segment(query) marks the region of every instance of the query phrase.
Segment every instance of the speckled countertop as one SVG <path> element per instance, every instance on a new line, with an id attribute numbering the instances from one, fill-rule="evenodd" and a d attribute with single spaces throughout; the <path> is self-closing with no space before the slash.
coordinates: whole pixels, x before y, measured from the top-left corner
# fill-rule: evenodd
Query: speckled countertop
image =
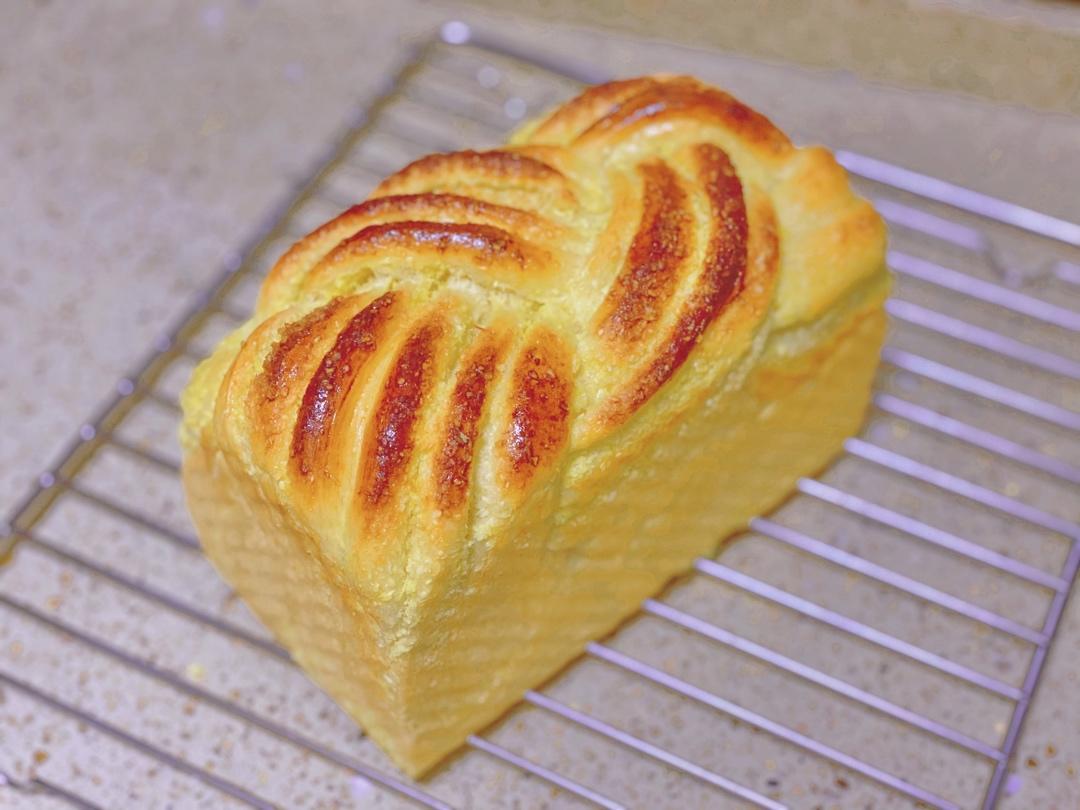
<path id="1" fill-rule="evenodd" d="M 749 100 L 816 133 L 843 132 L 849 146 L 880 154 L 898 153 L 897 160 L 1080 221 L 1080 170 L 1078 110 L 1080 63 L 1078 12 L 1060 5 L 999 2 L 979 10 L 983 42 L 932 32 L 938 47 L 967 47 L 926 59 L 936 70 L 915 70 L 899 44 L 887 63 L 870 68 L 874 56 L 849 44 L 815 53 L 798 33 L 773 22 L 758 42 L 747 42 L 744 51 L 775 61 L 789 40 L 793 59 L 821 71 L 849 67 L 876 80 L 994 96 L 1014 104 L 987 118 L 973 145 L 942 138 L 940 150 L 912 147 L 979 113 L 973 100 L 951 100 L 928 90 L 904 94 L 838 74 L 835 85 L 847 103 L 815 118 L 814 81 L 807 81 L 803 99 L 758 101 L 776 89 L 779 73 L 670 46 L 653 46 L 448 6 L 402 0 L 385 9 L 344 2 L 322 3 L 316 16 L 291 3 L 258 2 L 114 4 L 106 8 L 50 3 L 10 5 L 0 32 L 0 182 L 7 193 L 0 224 L 0 508 L 6 514 L 119 377 L 139 363 L 143 351 L 319 159 L 329 142 L 379 93 L 413 47 L 453 13 L 617 73 L 700 63 L 704 72 L 729 68 Z M 1010 809 L 1080 807 L 1080 600 L 1073 600 L 1021 746 L 1019 791 L 1005 802 Z M 1028 58 L 1021 70 L 1003 70 L 1007 56 L 988 58 L 984 69 L 975 60 L 987 42 L 1015 42 Z M 687 14 L 657 32 L 699 45 L 731 43 L 701 30 L 686 34 Z M 1060 183 L 1061 173 L 1030 173 L 1026 167 L 1031 154 L 1059 161 L 1075 182 Z M 927 14 L 951 13 L 946 29 L 965 14 L 968 3 L 925 4 Z M 872 25 L 873 2 L 852 11 L 846 26 Z M 627 37 L 648 4 L 636 3 L 634 13 L 614 21 Z M 745 13 L 727 28 L 751 37 L 753 15 Z M 543 17 L 570 13 L 558 2 L 532 9 Z M 0 731 L 4 756 L 22 742 Z M 587 25 L 603 19 L 594 7 L 577 15 Z M 993 156 L 995 140 L 1024 146 Z M 0 807 L 19 803 L 0 786 Z M 1025 87 L 1034 112 L 1015 105 L 1025 99 Z M 1031 10 L 1029 21 L 1009 20 Z M 1008 76 L 995 85 L 987 75 Z"/>

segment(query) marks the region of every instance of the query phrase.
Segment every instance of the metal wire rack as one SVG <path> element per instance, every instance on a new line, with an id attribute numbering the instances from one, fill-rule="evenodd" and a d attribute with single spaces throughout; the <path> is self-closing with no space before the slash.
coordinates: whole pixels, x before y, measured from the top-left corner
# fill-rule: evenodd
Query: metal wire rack
<path id="1" fill-rule="evenodd" d="M 822 801 L 994 808 L 1080 560 L 1075 494 L 1080 480 L 1080 362 L 1075 334 L 1080 331 L 1080 226 L 846 150 L 837 156 L 894 227 L 891 264 L 900 280 L 888 307 L 893 323 L 868 427 L 830 472 L 799 483 L 799 495 L 775 514 L 750 523 L 756 542 L 731 544 L 718 559 L 699 559 L 694 574 L 642 606 L 642 615 L 610 639 L 589 644 L 584 659 L 545 688 L 525 694 L 523 705 L 427 782 L 409 783 L 308 681 L 208 568 L 184 515 L 177 477 L 176 395 L 195 361 L 245 316 L 264 271 L 291 241 L 366 194 L 379 178 L 422 153 L 498 141 L 518 120 L 570 95 L 580 80 L 600 80 L 478 37 L 463 23 L 448 23 L 289 205 L 191 309 L 181 325 L 81 428 L 65 460 L 48 473 L 9 522 L 15 557 L 0 575 L 0 604 L 7 654 L 0 656 L 0 681 L 12 716 L 24 707 L 28 758 L 40 715 L 94 744 L 1 764 L 0 788 L 86 808 L 111 802 L 108 782 L 123 782 L 138 807 L 163 796 L 216 806 L 330 806 L 355 800 L 377 806 L 542 806 L 802 806 Z M 999 248 L 1020 239 L 1044 260 L 1020 275 Z"/>

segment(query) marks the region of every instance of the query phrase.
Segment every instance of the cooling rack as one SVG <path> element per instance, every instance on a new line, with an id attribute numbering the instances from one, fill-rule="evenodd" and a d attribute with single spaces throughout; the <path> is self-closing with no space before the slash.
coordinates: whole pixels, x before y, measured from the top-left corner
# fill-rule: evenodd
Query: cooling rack
<path id="1" fill-rule="evenodd" d="M 421 51 L 309 182 L 185 315 L 182 324 L 80 429 L 64 461 L 47 473 L 9 522 L 12 558 L 0 574 L 0 684 L 15 740 L 25 740 L 23 756 L 2 764 L 2 794 L 72 805 L 483 807 L 867 806 L 994 807 L 1004 791 L 1018 736 L 1080 563 L 1075 487 L 1080 483 L 1080 226 L 860 154 L 838 150 L 838 158 L 891 224 L 896 290 L 887 307 L 893 322 L 867 427 L 826 474 L 799 482 L 797 496 L 654 600 L 613 637 L 588 645 L 581 660 L 490 729 L 469 739 L 467 750 L 423 783 L 409 782 L 300 672 L 203 560 L 185 515 L 178 480 L 177 395 L 196 361 L 246 316 L 264 272 L 289 243 L 365 195 L 381 177 L 421 154 L 499 141 L 518 121 L 605 77 L 487 39 L 455 21 Z"/>

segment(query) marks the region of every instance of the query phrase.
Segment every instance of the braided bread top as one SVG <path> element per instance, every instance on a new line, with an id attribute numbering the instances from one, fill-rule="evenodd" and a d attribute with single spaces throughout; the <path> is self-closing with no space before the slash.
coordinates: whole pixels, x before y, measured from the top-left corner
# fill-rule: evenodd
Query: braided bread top
<path id="1" fill-rule="evenodd" d="M 883 226 L 870 206 L 852 194 L 843 171 L 824 148 L 797 149 L 768 120 L 721 91 L 686 77 L 656 76 L 594 87 L 520 132 L 502 149 L 430 155 L 386 178 L 371 196 L 302 239 L 281 258 L 264 283 L 254 316 L 200 368 L 185 397 L 185 444 L 210 443 L 262 485 L 342 563 L 419 535 L 444 544 L 459 535 L 484 536 L 529 498 L 557 506 L 572 477 L 594 475 L 711 393 L 773 333 L 806 325 L 883 268 Z"/>

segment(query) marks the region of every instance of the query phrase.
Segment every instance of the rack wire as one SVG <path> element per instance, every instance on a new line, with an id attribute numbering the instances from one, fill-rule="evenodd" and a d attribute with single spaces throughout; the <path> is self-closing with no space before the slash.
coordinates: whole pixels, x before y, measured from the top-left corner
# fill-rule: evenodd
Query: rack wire
<path id="1" fill-rule="evenodd" d="M 468 738 L 470 750 L 423 784 L 408 781 L 295 669 L 288 656 L 212 574 L 185 519 L 177 480 L 176 395 L 194 362 L 245 317 L 264 271 L 286 245 L 370 191 L 377 179 L 423 153 L 497 141 L 521 119 L 570 95 L 580 82 L 604 79 L 486 38 L 455 21 L 425 46 L 367 117 L 349 130 L 330 158 L 186 314 L 180 326 L 80 429 L 63 461 L 45 474 L 9 522 L 13 559 L 0 575 L 0 609 L 9 653 L 0 657 L 0 681 L 8 700 L 98 741 L 95 752 L 119 752 L 88 779 L 87 748 L 0 764 L 0 788 L 89 809 L 110 803 L 117 782 L 167 784 L 170 795 L 257 808 L 364 801 L 433 807 L 580 804 L 606 807 L 736 804 L 773 808 L 857 797 L 941 808 L 994 807 L 1001 796 L 1022 726 L 1080 563 L 1075 493 L 1080 480 L 1080 366 L 1075 337 L 1080 330 L 1080 226 L 851 151 L 836 154 L 894 228 L 889 261 L 900 280 L 888 307 L 893 323 L 866 432 L 846 442 L 844 458 L 819 478 L 801 480 L 796 497 L 774 515 L 750 522 L 756 541 L 735 543 L 716 559 L 698 559 L 693 575 L 642 606 L 642 615 L 610 639 L 588 644 L 584 659 L 491 730 Z M 1036 242 L 1045 260 L 1020 288 L 999 244 L 1017 236 Z M 102 680 L 116 687 L 102 696 L 92 686 Z M 24 723 L 28 753 L 36 727 Z"/>

